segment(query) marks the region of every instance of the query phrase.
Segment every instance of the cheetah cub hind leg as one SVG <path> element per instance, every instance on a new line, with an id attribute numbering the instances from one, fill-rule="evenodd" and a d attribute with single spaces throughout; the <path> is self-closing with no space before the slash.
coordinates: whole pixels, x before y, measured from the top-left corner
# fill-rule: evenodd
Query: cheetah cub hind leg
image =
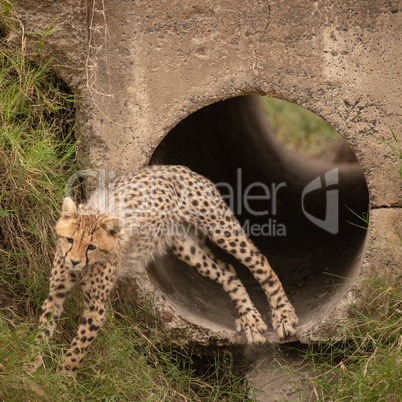
<path id="1" fill-rule="evenodd" d="M 267 341 L 263 334 L 267 329 L 266 325 L 262 319 L 260 314 L 256 308 L 252 307 L 243 315 L 239 318 L 235 320 L 236 330 L 238 332 L 244 332 L 246 336 L 247 344 L 263 344 Z"/>
<path id="2" fill-rule="evenodd" d="M 199 274 L 212 280 L 220 284 L 235 304 L 236 309 L 240 317 L 235 320 L 237 332 L 244 331 L 248 344 L 262 344 L 266 342 L 263 332 L 268 329 L 260 314 L 251 301 L 246 289 L 237 276 L 236 272 L 232 266 L 223 262 L 216 258 L 208 248 L 195 236 L 190 235 L 184 240 L 177 238 L 174 239 L 171 248 L 174 255 L 189 265 L 195 267 Z"/>
<path id="3" fill-rule="evenodd" d="M 298 324 L 298 319 L 294 310 L 293 306 L 289 303 L 283 307 L 272 310 L 272 325 L 280 341 L 282 341 L 286 338 L 294 335 L 297 333 L 297 329 L 294 327 Z"/>
<path id="4" fill-rule="evenodd" d="M 263 320 L 261 315 L 252 302 L 246 289 L 238 277 L 232 265 L 225 263 L 214 257 L 215 264 L 227 274 L 222 274 L 223 278 L 222 285 L 225 291 L 230 297 L 234 303 L 240 318 L 235 320 L 236 329 L 237 333 L 243 331 L 246 336 L 247 343 L 252 344 L 262 344 L 266 342 L 266 337 L 262 334 L 267 330 L 267 326 Z"/>
<path id="5" fill-rule="evenodd" d="M 267 330 L 267 326 L 263 320 L 261 315 L 252 302 L 246 289 L 243 284 L 237 276 L 237 274 L 232 265 L 223 262 L 214 256 L 205 245 L 203 245 L 204 251 L 205 249 L 209 256 L 217 265 L 217 266 L 227 272 L 227 279 L 222 281 L 222 285 L 225 291 L 233 301 L 239 314 L 239 318 L 235 320 L 236 330 L 238 332 L 245 332 L 247 343 L 252 344 L 263 344 L 267 341 L 263 333 Z"/>

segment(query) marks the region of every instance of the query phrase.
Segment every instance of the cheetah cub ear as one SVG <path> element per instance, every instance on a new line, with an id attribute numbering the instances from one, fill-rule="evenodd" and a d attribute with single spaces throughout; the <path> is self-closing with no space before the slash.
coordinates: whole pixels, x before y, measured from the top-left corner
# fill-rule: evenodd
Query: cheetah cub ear
<path id="1" fill-rule="evenodd" d="M 64 198 L 62 210 L 61 214 L 61 218 L 68 219 L 76 217 L 77 213 L 77 207 L 75 203 L 71 198 L 67 197 L 65 198 Z"/>
<path id="2" fill-rule="evenodd" d="M 123 227 L 123 222 L 120 218 L 116 217 L 108 217 L 103 219 L 101 223 L 101 227 L 108 232 L 108 234 L 114 237 L 115 236 L 120 232 L 122 225 Z"/>

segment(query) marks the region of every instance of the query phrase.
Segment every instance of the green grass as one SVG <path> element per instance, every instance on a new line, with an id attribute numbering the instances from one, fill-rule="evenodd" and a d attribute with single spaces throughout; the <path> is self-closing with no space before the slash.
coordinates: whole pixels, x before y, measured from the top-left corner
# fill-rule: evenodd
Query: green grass
<path id="1" fill-rule="evenodd" d="M 317 115 L 295 104 L 278 99 L 273 98 L 263 97 L 263 104 L 269 122 L 279 141 L 285 144 L 291 149 L 299 153 L 308 157 L 318 157 L 328 150 L 339 141 L 341 137 L 330 125 Z"/>
<path id="2" fill-rule="evenodd" d="M 53 252 L 54 240 L 52 228 L 58 216 L 63 193 L 63 185 L 75 167 L 75 141 L 72 136 L 74 112 L 71 95 L 67 94 L 46 63 L 35 65 L 26 58 L 22 50 L 17 52 L 6 46 L 6 34 L 16 28 L 12 5 L 8 0 L 1 3 L 0 30 L 3 35 L 0 39 L 0 208 L 0 241 L 2 245 L 0 252 L 0 308 L 9 306 L 11 300 L 13 309 L 29 315 L 38 305 L 43 297 L 44 278 L 47 277 Z"/>
<path id="3" fill-rule="evenodd" d="M 196 362 L 198 357 L 191 349 L 169 344 L 169 339 L 164 339 L 160 331 L 143 328 L 130 314 L 109 314 L 105 327 L 85 358 L 85 365 L 68 384 L 58 372 L 57 366 L 61 359 L 63 338 L 68 335 L 73 336 L 74 332 L 65 330 L 57 335 L 56 341 L 45 349 L 45 366 L 32 376 L 25 375 L 21 367 L 27 359 L 29 347 L 33 340 L 35 330 L 33 325 L 15 317 L 7 322 L 0 320 L 0 398 L 5 401 L 38 400 L 59 400 L 64 393 L 71 400 L 75 401 L 84 400 L 111 400 L 184 401 L 197 401 L 201 400 L 216 401 L 226 400 L 239 401 L 246 399 L 248 386 L 241 374 L 235 374 L 232 360 L 218 354 L 206 359 L 202 366 Z"/>
<path id="4" fill-rule="evenodd" d="M 357 308 L 353 308 L 350 312 L 350 317 L 345 324 L 342 333 L 337 335 L 338 341 L 324 342 L 317 345 L 312 345 L 300 351 L 304 364 L 301 370 L 295 372 L 303 375 L 308 374 L 304 383 L 304 390 L 300 391 L 301 396 L 308 394 L 321 401 L 399 401 L 402 395 L 402 292 L 398 283 L 385 283 L 384 278 L 377 278 L 366 281 L 363 287 L 365 292 L 361 296 L 361 305 Z"/>

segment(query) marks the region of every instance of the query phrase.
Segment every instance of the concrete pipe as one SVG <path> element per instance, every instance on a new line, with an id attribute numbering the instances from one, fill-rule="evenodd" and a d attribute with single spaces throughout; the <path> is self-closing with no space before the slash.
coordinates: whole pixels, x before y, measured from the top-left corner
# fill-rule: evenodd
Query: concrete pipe
<path id="1" fill-rule="evenodd" d="M 330 163 L 305 158 L 290 151 L 280 144 L 271 131 L 265 116 L 258 96 L 242 96 L 215 103 L 192 114 L 172 129 L 154 152 L 151 163 L 168 164 L 183 164 L 204 175 L 217 184 L 224 197 L 253 241 L 264 253 L 279 276 L 288 295 L 296 307 L 303 332 L 314 322 L 319 321 L 326 312 L 338 304 L 339 291 L 348 279 L 355 277 L 360 255 L 363 249 L 366 232 L 352 223 L 358 224 L 355 214 L 367 213 L 368 207 L 368 191 L 362 170 L 357 163 Z M 223 333 L 230 339 L 238 339 L 230 335 L 234 330 L 235 313 L 228 297 L 220 286 L 207 279 L 200 277 L 196 271 L 172 256 L 167 256 L 157 260 L 149 269 L 151 280 L 169 302 L 173 313 L 192 324 L 203 326 L 213 337 L 221 338 Z M 265 295 L 248 270 L 234 259 L 226 257 L 235 267 L 266 322 L 270 321 L 269 307 Z M 336 182 L 324 184 L 303 197 L 303 192 L 309 183 L 331 171 L 336 174 Z M 328 214 L 337 214 L 334 228 L 325 227 L 326 209 L 329 199 L 325 194 L 332 189 L 339 199 Z M 221 258 L 225 258 L 221 251 L 214 248 Z M 310 217 L 317 217 L 318 221 L 313 222 Z M 326 222 L 330 226 L 330 215 Z M 274 339 L 272 332 L 268 337 Z"/>

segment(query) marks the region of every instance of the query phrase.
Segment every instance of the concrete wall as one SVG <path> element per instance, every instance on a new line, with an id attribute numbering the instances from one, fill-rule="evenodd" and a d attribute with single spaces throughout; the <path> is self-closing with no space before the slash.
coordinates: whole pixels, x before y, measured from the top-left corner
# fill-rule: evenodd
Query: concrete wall
<path id="1" fill-rule="evenodd" d="M 43 0 L 39 1 L 17 0 L 18 14 L 29 40 L 36 37 L 28 32 L 47 28 L 54 22 L 57 32 L 45 39 L 45 57 L 53 57 L 56 71 L 80 98 L 77 104 L 77 134 L 81 137 L 80 152 L 84 164 L 116 171 L 134 171 L 149 162 L 156 148 L 167 134 L 189 115 L 215 102 L 243 95 L 257 94 L 275 97 L 294 102 L 322 116 L 345 138 L 362 167 L 369 192 L 372 231 L 365 243 L 371 246 L 359 265 L 349 276 L 355 278 L 364 278 L 388 272 L 398 275 L 402 256 L 393 231 L 399 228 L 401 233 L 402 201 L 401 180 L 396 178 L 401 161 L 389 147 L 370 134 L 394 145 L 389 126 L 402 144 L 401 93 L 401 45 L 402 15 L 398 1 L 365 0 L 347 1 L 257 1 L 245 0 L 191 1 Z M 343 287 L 336 302 L 322 307 L 328 323 L 345 313 L 347 304 L 354 299 L 355 285 L 353 281 Z M 185 336 L 190 337 L 190 327 L 194 329 L 194 339 L 214 337 L 222 342 L 233 333 L 210 328 L 201 321 L 193 325 L 184 320 Z M 331 330 L 321 322 L 308 322 L 299 339 L 307 342 L 316 339 L 323 330 L 330 334 Z M 147 285 L 141 288 L 153 291 L 153 283 L 146 272 L 140 272 L 138 281 Z M 179 321 L 179 311 L 176 318 L 166 320 L 168 325 Z M 156 293 L 163 299 L 165 295 L 157 288 Z"/>

